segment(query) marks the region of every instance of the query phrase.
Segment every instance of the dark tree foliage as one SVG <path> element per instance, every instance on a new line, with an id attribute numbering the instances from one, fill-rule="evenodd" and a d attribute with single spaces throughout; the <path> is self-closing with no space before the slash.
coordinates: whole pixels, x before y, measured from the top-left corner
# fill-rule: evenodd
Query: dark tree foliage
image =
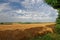
<path id="1" fill-rule="evenodd" d="M 47 3 L 55 8 L 60 8 L 60 0 L 45 0 Z"/>

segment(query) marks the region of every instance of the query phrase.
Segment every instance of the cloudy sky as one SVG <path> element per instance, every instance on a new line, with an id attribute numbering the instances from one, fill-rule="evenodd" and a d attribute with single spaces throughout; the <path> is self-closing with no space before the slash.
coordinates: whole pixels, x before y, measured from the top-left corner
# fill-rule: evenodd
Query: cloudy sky
<path id="1" fill-rule="evenodd" d="M 0 22 L 55 22 L 57 17 L 58 11 L 46 3 L 45 4 L 44 0 L 0 0 Z"/>

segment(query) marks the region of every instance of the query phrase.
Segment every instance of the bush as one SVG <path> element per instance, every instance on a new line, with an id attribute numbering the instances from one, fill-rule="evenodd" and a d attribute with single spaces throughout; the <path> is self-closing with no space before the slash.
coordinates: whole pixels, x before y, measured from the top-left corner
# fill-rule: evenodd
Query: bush
<path id="1" fill-rule="evenodd" d="M 56 33 L 60 34 L 60 24 L 57 24 L 55 28 Z"/>
<path id="2" fill-rule="evenodd" d="M 55 23 L 60 24 L 60 19 L 57 19 L 57 22 Z"/>
<path id="3" fill-rule="evenodd" d="M 47 34 L 43 36 L 38 36 L 33 38 L 32 40 L 53 40 L 53 38 L 48 34 Z"/>

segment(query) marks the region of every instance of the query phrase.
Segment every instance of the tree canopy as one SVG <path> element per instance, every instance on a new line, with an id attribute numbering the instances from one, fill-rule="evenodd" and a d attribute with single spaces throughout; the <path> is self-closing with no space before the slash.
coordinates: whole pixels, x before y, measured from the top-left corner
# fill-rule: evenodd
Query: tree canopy
<path id="1" fill-rule="evenodd" d="M 55 8 L 60 8 L 60 0 L 45 0 L 47 3 Z"/>

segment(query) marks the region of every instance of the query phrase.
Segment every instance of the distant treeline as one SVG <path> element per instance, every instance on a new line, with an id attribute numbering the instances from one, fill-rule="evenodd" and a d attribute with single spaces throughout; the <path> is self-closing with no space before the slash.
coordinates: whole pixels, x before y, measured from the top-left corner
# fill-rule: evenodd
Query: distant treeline
<path id="1" fill-rule="evenodd" d="M 41 23 L 39 22 L 1 22 L 0 24 L 8 24 L 6 25 L 11 24 L 30 24 Z"/>
<path id="2" fill-rule="evenodd" d="M 8 24 L 6 25 L 10 24 L 14 24 L 10 22 L 1 22 L 0 24 Z"/>
<path id="3" fill-rule="evenodd" d="M 37 24 L 48 23 L 55 23 L 53 22 L 0 22 L 0 24 L 4 25 L 5 23 L 6 25 L 13 24 Z"/>

